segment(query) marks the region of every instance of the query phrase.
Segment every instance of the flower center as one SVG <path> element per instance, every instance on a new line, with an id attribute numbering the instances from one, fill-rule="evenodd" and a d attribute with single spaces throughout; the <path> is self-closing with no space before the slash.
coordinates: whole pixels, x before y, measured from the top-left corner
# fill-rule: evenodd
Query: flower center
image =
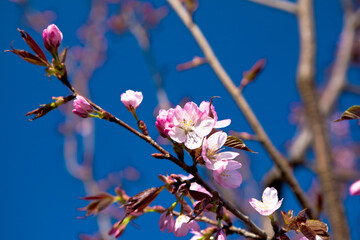
<path id="1" fill-rule="evenodd" d="M 195 124 L 191 119 L 189 120 L 183 119 L 183 120 L 180 127 L 181 128 L 185 131 L 186 135 L 189 132 L 193 131 L 193 128 Z"/>

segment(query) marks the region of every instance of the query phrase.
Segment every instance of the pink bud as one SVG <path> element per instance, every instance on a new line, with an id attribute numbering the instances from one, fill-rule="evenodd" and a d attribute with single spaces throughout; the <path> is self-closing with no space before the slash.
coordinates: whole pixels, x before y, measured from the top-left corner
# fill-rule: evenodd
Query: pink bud
<path id="1" fill-rule="evenodd" d="M 43 30 L 42 37 L 43 37 L 44 45 L 47 50 L 52 53 L 55 51 L 57 51 L 57 49 L 61 43 L 61 42 L 63 39 L 63 35 L 62 33 L 55 24 L 52 24 L 47 27 L 47 28 Z"/>
<path id="2" fill-rule="evenodd" d="M 360 180 L 357 181 L 351 185 L 349 189 L 350 195 L 354 196 L 355 195 L 360 195 Z"/>
<path id="3" fill-rule="evenodd" d="M 168 110 L 163 110 L 162 108 L 159 112 L 159 115 L 157 116 L 155 124 L 161 136 L 165 138 L 170 136 L 168 134 L 168 133 L 172 127 L 174 127 L 173 119 L 174 117 L 174 111 L 176 111 L 172 108 Z"/>
<path id="4" fill-rule="evenodd" d="M 73 113 L 78 115 L 79 116 L 83 118 L 85 118 L 89 117 L 89 112 L 90 114 L 93 110 L 93 107 L 81 96 L 77 95 L 75 100 L 73 102 L 74 109 L 72 111 Z"/>
<path id="5" fill-rule="evenodd" d="M 127 90 L 126 92 L 121 94 L 121 101 L 129 111 L 136 110 L 141 103 L 143 99 L 143 97 L 142 92 L 137 92 L 139 91 L 134 92 L 133 90 Z"/>

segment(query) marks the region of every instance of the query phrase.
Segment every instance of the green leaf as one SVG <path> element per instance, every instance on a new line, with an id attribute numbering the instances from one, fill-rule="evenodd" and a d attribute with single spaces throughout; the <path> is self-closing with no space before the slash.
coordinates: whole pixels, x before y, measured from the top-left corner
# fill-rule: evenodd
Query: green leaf
<path id="1" fill-rule="evenodd" d="M 228 147 L 234 148 L 247 151 L 254 153 L 256 153 L 247 147 L 243 141 L 239 138 L 235 136 L 228 135 L 227 138 L 227 139 L 224 145 Z"/>
<path id="2" fill-rule="evenodd" d="M 334 121 L 335 122 L 337 122 L 345 120 L 359 119 L 360 117 L 360 105 L 355 105 L 349 108 L 342 114 L 340 118 Z"/>

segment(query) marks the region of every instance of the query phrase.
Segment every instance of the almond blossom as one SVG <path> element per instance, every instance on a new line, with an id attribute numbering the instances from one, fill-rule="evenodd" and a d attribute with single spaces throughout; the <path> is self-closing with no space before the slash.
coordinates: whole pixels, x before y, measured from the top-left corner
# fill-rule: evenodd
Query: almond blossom
<path id="1" fill-rule="evenodd" d="M 163 232 L 165 232 L 166 229 L 169 233 L 174 231 L 175 222 L 174 217 L 172 213 L 168 211 L 166 211 L 161 214 L 159 222 L 160 230 Z"/>
<path id="2" fill-rule="evenodd" d="M 199 105 L 199 109 L 206 112 L 208 116 L 212 117 L 214 120 L 215 121 L 214 128 L 223 128 L 228 126 L 231 124 L 231 120 L 229 119 L 222 120 L 218 121 L 218 118 L 217 113 L 213 104 L 211 104 L 211 114 L 210 111 L 210 102 L 206 101 L 204 101 Z"/>
<path id="3" fill-rule="evenodd" d="M 223 160 L 228 160 L 236 158 L 239 154 L 239 153 L 229 151 L 225 152 L 219 152 L 224 144 L 225 144 L 227 138 L 227 134 L 223 132 L 216 132 L 206 139 L 205 137 L 202 148 L 202 156 L 205 162 L 208 169 L 215 170 L 219 168 L 219 167 L 223 165 Z"/>
<path id="4" fill-rule="evenodd" d="M 185 104 L 184 108 L 179 107 L 181 106 L 176 106 L 173 119 L 174 125 L 168 133 L 171 139 L 179 143 L 184 143 L 185 146 L 190 149 L 195 149 L 200 147 L 202 143 L 204 137 L 210 133 L 213 128 L 215 122 L 214 119 L 208 116 L 206 111 L 202 111 L 198 107 L 194 102 L 189 102 Z"/>
<path id="5" fill-rule="evenodd" d="M 127 90 L 126 92 L 121 94 L 121 101 L 129 111 L 131 111 L 136 110 L 141 103 L 143 99 L 143 97 L 142 92 L 135 91 L 131 90 Z"/>
<path id="6" fill-rule="evenodd" d="M 238 162 L 234 161 L 228 161 L 220 160 L 218 164 L 219 167 L 215 170 L 213 172 L 213 177 L 216 183 L 225 188 L 236 188 L 240 186 L 242 182 L 242 178 L 241 174 L 237 171 L 235 170 L 241 168 L 242 165 Z"/>
<path id="7" fill-rule="evenodd" d="M 182 214 L 178 216 L 175 223 L 174 231 L 174 235 L 177 237 L 182 237 L 188 234 L 188 231 L 191 229 L 196 231 L 200 231 L 200 227 L 198 223 L 197 222 L 193 220 L 189 222 L 190 218 L 187 216 L 183 214 Z"/>
<path id="8" fill-rule="evenodd" d="M 267 187 L 264 191 L 262 197 L 263 202 L 259 201 L 258 200 L 253 198 L 249 200 L 250 205 L 263 216 L 268 216 L 270 215 L 278 209 L 279 209 L 282 203 L 283 199 L 282 198 L 279 202 L 278 198 L 278 194 L 276 189 L 272 187 Z"/>
<path id="9" fill-rule="evenodd" d="M 359 180 L 355 182 L 350 186 L 349 190 L 350 194 L 350 195 L 354 196 L 355 195 L 360 195 L 360 180 Z"/>

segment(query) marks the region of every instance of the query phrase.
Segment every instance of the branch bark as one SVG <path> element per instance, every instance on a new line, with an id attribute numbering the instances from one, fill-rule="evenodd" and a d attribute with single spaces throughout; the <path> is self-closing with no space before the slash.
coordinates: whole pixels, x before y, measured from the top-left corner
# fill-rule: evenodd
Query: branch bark
<path id="1" fill-rule="evenodd" d="M 215 55 L 211 47 L 200 29 L 192 20 L 190 15 L 178 0 L 167 0 L 168 2 L 178 15 L 195 39 L 203 52 L 208 62 L 219 79 L 225 87 L 241 110 L 245 117 L 268 153 L 269 155 L 280 170 L 283 177 L 290 187 L 303 207 L 308 209 L 308 213 L 311 218 L 316 218 L 316 212 L 311 203 L 297 181 L 287 160 L 275 147 L 269 138 L 249 105 L 244 97 L 228 75 Z"/>
<path id="2" fill-rule="evenodd" d="M 251 2 L 257 3 L 265 6 L 272 7 L 272 8 L 295 14 L 297 13 L 297 6 L 295 3 L 289 2 L 286 0 L 248 0 Z"/>
<path id="3" fill-rule="evenodd" d="M 316 47 L 313 11 L 313 0 L 298 0 L 298 18 L 300 37 L 300 54 L 297 75 L 297 82 L 300 94 L 305 106 L 307 117 L 314 136 L 314 148 L 317 164 L 320 183 L 322 187 L 327 215 L 328 215 L 332 231 L 332 235 L 334 239 L 349 239 L 349 232 L 343 206 L 340 199 L 337 183 L 333 177 L 331 149 L 328 139 L 324 117 L 320 110 L 317 93 L 316 93 L 314 77 L 315 77 L 315 55 Z"/>

